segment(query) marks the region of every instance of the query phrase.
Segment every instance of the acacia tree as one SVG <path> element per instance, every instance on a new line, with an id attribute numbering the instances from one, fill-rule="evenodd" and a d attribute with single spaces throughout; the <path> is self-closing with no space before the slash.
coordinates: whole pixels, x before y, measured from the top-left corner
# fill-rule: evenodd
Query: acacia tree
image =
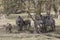
<path id="1" fill-rule="evenodd" d="M 22 10 L 24 9 L 24 5 L 23 2 L 25 1 L 19 0 L 3 0 L 4 8 L 4 13 L 9 14 L 14 13 L 18 13 Z"/>
<path id="2" fill-rule="evenodd" d="M 25 4 L 24 4 L 24 0 L 3 0 L 3 4 L 4 4 L 4 13 L 6 13 L 6 14 L 17 13 L 20 12 L 21 10 L 25 9 Z M 35 9 L 39 9 L 36 11 L 36 13 L 40 13 L 41 10 L 40 10 L 40 7 L 38 8 L 35 7 Z M 34 1 L 33 0 L 27 0 L 27 1 L 32 1 L 34 5 Z M 37 4 L 38 7 L 40 4 Z M 36 6 L 36 3 L 35 3 L 35 6 Z M 40 2 L 39 2 L 40 3 Z M 29 8 L 29 7 L 28 7 Z M 39 11 L 40 10 L 40 11 Z"/>

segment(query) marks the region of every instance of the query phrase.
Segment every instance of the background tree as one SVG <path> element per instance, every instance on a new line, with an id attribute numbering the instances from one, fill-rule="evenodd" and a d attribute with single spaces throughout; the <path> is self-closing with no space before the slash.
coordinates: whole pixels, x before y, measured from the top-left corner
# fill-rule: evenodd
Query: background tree
<path id="1" fill-rule="evenodd" d="M 14 13 L 12 14 L 17 13 L 18 13 L 22 11 L 24 8 L 24 3 L 23 2 L 25 1 L 19 0 L 3 0 L 4 8 L 4 13 L 9 14 Z"/>
<path id="2" fill-rule="evenodd" d="M 24 9 L 28 9 L 29 11 L 30 12 L 31 12 L 30 8 L 33 3 L 35 10 L 33 10 L 35 13 L 40 15 L 42 11 L 42 8 L 45 3 L 46 7 L 45 9 L 47 13 L 48 9 L 50 12 L 51 8 L 52 5 L 56 14 L 57 10 L 56 6 L 54 2 L 54 0 L 53 1 L 51 0 L 46 1 L 48 0 L 3 0 L 4 8 L 4 13 L 9 14 L 14 13 L 12 14 L 17 13 L 19 13 L 24 11 L 28 11 Z M 26 1 L 28 1 L 27 5 L 28 4 L 27 8 L 25 3 Z M 31 3 L 30 4 L 30 2 L 31 2 Z M 51 3 L 52 3 L 52 4 L 51 5 Z M 48 7 L 48 5 L 49 5 L 49 6 Z"/>

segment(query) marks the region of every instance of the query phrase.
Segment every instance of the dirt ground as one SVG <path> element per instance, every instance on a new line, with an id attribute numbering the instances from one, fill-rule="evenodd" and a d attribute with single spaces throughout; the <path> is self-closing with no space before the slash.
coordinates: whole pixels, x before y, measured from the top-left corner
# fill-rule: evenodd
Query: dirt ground
<path id="1" fill-rule="evenodd" d="M 27 34 L 22 33 L 18 34 L 0 34 L 0 40 L 60 40 L 60 39 L 52 36 L 52 37 L 44 35 L 45 34 Z"/>
<path id="2" fill-rule="evenodd" d="M 6 33 L 6 29 L 5 31 L 4 27 L 2 27 L 2 25 L 6 25 L 8 23 L 12 23 L 10 24 L 15 25 L 15 20 L 9 20 L 11 19 L 7 20 L 9 19 L 5 19 L 1 21 L 0 19 L 0 40 L 60 40 L 60 20 L 56 19 L 55 18 L 56 24 L 56 30 L 54 32 L 44 33 L 36 34 L 24 33 Z"/>
<path id="3" fill-rule="evenodd" d="M 35 34 L 25 33 L 6 33 L 6 30 L 2 27 L 0 27 L 0 40 L 60 40 L 60 27 L 58 25 L 56 28 L 56 31 L 52 32 L 46 33 Z"/>

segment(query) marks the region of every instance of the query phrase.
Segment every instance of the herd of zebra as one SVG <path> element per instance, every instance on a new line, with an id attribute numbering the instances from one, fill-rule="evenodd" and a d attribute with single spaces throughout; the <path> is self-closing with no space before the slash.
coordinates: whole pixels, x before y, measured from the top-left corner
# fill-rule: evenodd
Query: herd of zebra
<path id="1" fill-rule="evenodd" d="M 16 21 L 16 22 L 18 29 L 19 33 L 21 31 L 23 31 L 23 28 L 27 28 L 25 30 L 27 30 L 31 32 L 37 31 L 36 32 L 38 33 L 43 32 L 54 31 L 55 29 L 55 20 L 52 18 L 54 17 L 52 17 L 48 15 L 49 16 L 44 16 L 40 15 L 39 17 L 37 16 L 35 17 L 34 24 L 34 30 L 30 30 L 31 26 L 31 20 L 22 20 L 24 19 L 20 16 L 19 15 Z M 7 29 L 11 32 L 12 27 L 11 24 L 8 24 L 9 26 Z"/>

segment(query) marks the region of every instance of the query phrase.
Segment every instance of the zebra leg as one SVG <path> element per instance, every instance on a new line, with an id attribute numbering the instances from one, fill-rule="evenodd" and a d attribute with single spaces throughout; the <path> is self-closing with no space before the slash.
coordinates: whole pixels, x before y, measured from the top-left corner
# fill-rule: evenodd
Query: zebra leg
<path id="1" fill-rule="evenodd" d="M 52 25 L 52 31 L 56 30 L 55 29 L 55 25 Z"/>
<path id="2" fill-rule="evenodd" d="M 28 27 L 27 29 L 30 30 L 31 24 L 29 22 Z"/>

